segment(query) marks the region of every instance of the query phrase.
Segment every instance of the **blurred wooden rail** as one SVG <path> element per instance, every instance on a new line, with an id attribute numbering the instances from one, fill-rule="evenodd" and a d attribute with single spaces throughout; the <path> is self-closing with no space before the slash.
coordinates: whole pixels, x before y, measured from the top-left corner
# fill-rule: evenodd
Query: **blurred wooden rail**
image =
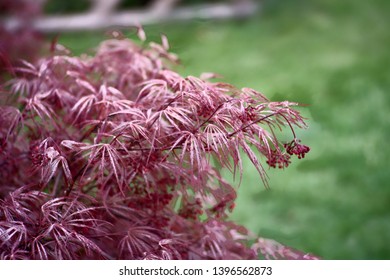
<path id="1" fill-rule="evenodd" d="M 259 9 L 259 3 L 255 0 L 234 0 L 216 4 L 210 4 L 182 7 L 177 5 L 180 0 L 155 0 L 146 9 L 123 11 L 115 11 L 121 0 L 90 0 L 92 3 L 90 10 L 80 14 L 66 15 L 46 15 L 29 20 L 28 22 L 24 19 L 10 17 L 1 19 L 1 23 L 6 29 L 11 31 L 16 30 L 27 23 L 31 27 L 42 32 L 58 32 L 77 31 L 127 27 L 137 25 L 145 25 L 154 24 L 171 21 L 179 21 L 197 19 L 215 19 L 238 18 L 244 18 L 255 14 Z"/>

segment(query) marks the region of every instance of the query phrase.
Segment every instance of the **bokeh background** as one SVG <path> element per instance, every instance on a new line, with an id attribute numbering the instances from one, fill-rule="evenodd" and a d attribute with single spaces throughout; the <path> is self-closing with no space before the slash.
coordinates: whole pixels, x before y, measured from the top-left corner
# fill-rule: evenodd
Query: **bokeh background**
<path id="1" fill-rule="evenodd" d="M 287 170 L 268 170 L 270 190 L 265 189 L 257 173 L 249 161 L 245 161 L 243 180 L 240 185 L 237 206 L 232 215 L 232 219 L 245 226 L 258 235 L 274 239 L 289 246 L 312 253 L 326 259 L 390 259 L 390 82 L 390 1 L 342 0 L 263 0 L 259 13 L 249 18 L 216 21 L 212 20 L 199 20 L 164 23 L 144 27 L 149 40 L 158 40 L 162 32 L 170 39 L 171 50 L 179 55 L 183 64 L 175 69 L 184 75 L 198 75 L 204 72 L 215 72 L 221 74 L 225 81 L 240 87 L 251 87 L 262 92 L 270 99 L 278 101 L 289 100 L 309 105 L 302 108 L 302 112 L 308 119 L 309 129 L 296 132 L 304 143 L 311 147 L 311 151 L 303 161 L 295 160 Z M 69 48 L 76 55 L 91 51 L 106 36 L 103 30 L 66 33 L 59 34 L 59 42 Z M 85 1 L 68 1 L 48 0 L 45 9 L 45 13 L 72 13 L 85 8 Z M 124 8 L 143 6 L 144 1 L 126 1 Z M 128 37 L 135 38 L 134 32 L 124 31 Z M 47 42 L 56 35 L 47 34 Z M 208 1 L 185 1 L 191 4 Z M 229 174 L 225 174 L 228 179 L 233 180 Z"/>

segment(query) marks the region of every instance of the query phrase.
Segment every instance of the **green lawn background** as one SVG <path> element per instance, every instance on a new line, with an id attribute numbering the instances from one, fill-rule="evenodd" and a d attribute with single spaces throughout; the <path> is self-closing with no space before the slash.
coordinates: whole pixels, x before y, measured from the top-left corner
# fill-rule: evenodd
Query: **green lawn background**
<path id="1" fill-rule="evenodd" d="M 263 0 L 263 9 L 259 15 L 249 20 L 216 22 L 202 21 L 151 26 L 145 28 L 150 40 L 157 40 L 160 33 L 166 34 L 170 40 L 172 51 L 180 56 L 183 64 L 176 69 L 184 75 L 198 75 L 203 72 L 216 72 L 224 76 L 224 80 L 239 87 L 251 87 L 261 91 L 272 100 L 289 100 L 311 105 L 302 110 L 310 126 L 308 130 L 298 132 L 299 137 L 313 149 L 303 161 L 295 160 L 289 168 L 283 171 L 269 170 L 271 190 L 265 190 L 257 173 L 247 160 L 244 164 L 244 178 L 239 190 L 237 206 L 232 215 L 232 219 L 246 226 L 256 234 L 273 239 L 301 250 L 313 253 L 327 259 L 390 259 L 390 144 L 390 31 L 390 1 L 338 0 L 299 0 L 293 1 Z M 77 54 L 88 51 L 104 38 L 103 32 L 62 34 L 59 41 Z"/>

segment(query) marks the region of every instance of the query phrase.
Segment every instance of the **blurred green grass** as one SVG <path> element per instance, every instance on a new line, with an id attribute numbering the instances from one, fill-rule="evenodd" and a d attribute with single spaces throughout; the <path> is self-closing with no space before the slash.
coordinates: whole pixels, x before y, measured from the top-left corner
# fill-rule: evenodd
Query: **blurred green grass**
<path id="1" fill-rule="evenodd" d="M 272 100 L 290 100 L 311 105 L 302 109 L 311 128 L 298 132 L 299 137 L 313 149 L 304 161 L 295 160 L 289 168 L 283 171 L 269 170 L 271 190 L 265 190 L 255 170 L 247 160 L 244 164 L 244 174 L 236 206 L 231 218 L 246 226 L 256 234 L 274 239 L 290 246 L 318 255 L 325 259 L 390 259 L 390 160 L 390 109 L 390 32 L 389 1 L 338 0 L 305 0 L 287 1 L 269 0 L 264 2 L 262 13 L 254 19 L 222 22 L 203 21 L 175 24 L 165 24 L 145 28 L 150 40 L 157 40 L 160 32 L 168 35 L 173 52 L 179 54 L 183 65 L 176 69 L 183 74 L 198 75 L 203 72 L 216 72 L 224 76 L 224 80 L 239 87 L 251 87 L 261 91 Z M 104 38 L 103 32 L 90 33 L 62 34 L 59 41 L 77 54 L 89 50 Z"/>

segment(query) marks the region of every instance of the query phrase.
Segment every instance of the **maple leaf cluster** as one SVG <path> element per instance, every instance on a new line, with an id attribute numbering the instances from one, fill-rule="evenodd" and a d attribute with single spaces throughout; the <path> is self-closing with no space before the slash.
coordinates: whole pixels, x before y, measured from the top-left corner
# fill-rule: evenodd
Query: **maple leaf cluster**
<path id="1" fill-rule="evenodd" d="M 242 176 L 242 155 L 249 157 L 267 187 L 267 177 L 263 165 L 287 167 L 292 155 L 302 158 L 309 150 L 296 139 L 294 129 L 306 126 L 301 114 L 293 108 L 299 104 L 290 102 L 271 102 L 259 92 L 249 88 L 239 89 L 227 83 L 213 82 L 214 74 L 184 77 L 170 69 L 179 59 L 170 52 L 167 40 L 164 36 L 162 45 L 154 43 L 140 45 L 128 39 L 112 39 L 101 42 L 94 55 L 71 56 L 67 54 L 55 53 L 32 64 L 25 61 L 21 67 L 14 67 L 15 78 L 2 85 L 0 115 L 0 259 L 203 259 L 314 258 L 274 242 L 260 239 L 251 246 L 247 243 L 256 238 L 244 228 L 227 219 L 234 206 L 237 190 L 221 177 L 219 166 Z M 278 131 L 284 128 L 291 129 L 293 139 L 289 144 L 281 143 L 277 137 Z"/>

